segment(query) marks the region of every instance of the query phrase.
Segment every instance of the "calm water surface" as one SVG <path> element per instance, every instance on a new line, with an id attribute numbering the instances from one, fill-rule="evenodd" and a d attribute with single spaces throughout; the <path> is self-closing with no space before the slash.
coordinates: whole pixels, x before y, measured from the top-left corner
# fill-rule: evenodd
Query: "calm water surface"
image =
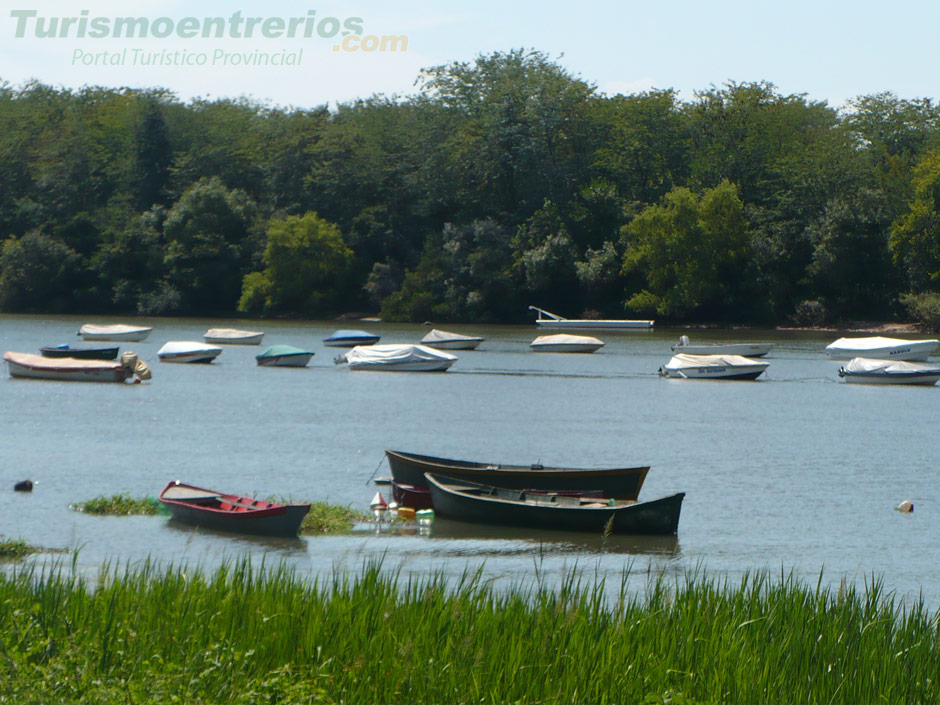
<path id="1" fill-rule="evenodd" d="M 360 568 L 364 561 L 380 557 L 388 569 L 421 575 L 440 570 L 457 577 L 470 567 L 505 585 L 536 577 L 553 581 L 575 569 L 616 578 L 629 565 L 641 583 L 648 569 L 678 576 L 696 570 L 735 581 L 755 569 L 787 572 L 814 583 L 821 571 L 828 585 L 844 580 L 862 585 L 876 576 L 905 600 L 922 594 L 932 608 L 940 607 L 940 562 L 935 560 L 940 516 L 939 388 L 874 387 L 843 384 L 822 351 L 838 334 L 777 331 L 692 331 L 692 341 L 772 341 L 769 371 L 757 382 L 665 380 L 656 375 L 682 330 L 600 334 L 607 346 L 592 355 L 534 354 L 527 345 L 538 333 L 535 327 L 447 327 L 488 338 L 477 351 L 458 351 L 459 361 L 446 374 L 352 372 L 331 362 L 338 352 L 320 341 L 341 325 L 331 322 L 265 322 L 153 319 L 154 331 L 146 342 L 122 344 L 151 364 L 153 380 L 140 386 L 0 379 L 0 535 L 48 548 L 79 549 L 78 566 L 92 574 L 102 566 L 153 560 L 209 567 L 246 555 L 292 565 L 313 576 Z M 382 454 L 385 447 L 486 461 L 591 466 L 650 464 L 641 499 L 686 491 L 677 538 L 596 537 L 467 526 L 438 518 L 427 536 L 414 529 L 393 533 L 364 526 L 352 535 L 268 541 L 193 530 L 162 517 L 91 517 L 69 510 L 70 504 L 112 494 L 155 495 L 171 478 L 221 490 L 366 507 L 375 489 L 369 477 L 389 473 Z M 166 340 L 201 340 L 205 329 L 221 325 L 266 331 L 263 346 L 228 346 L 212 366 L 159 363 L 155 353 Z M 84 318 L 1 316 L 1 349 L 37 353 L 39 346 L 78 341 L 75 333 Z M 257 368 L 253 356 L 270 343 L 310 348 L 317 353 L 307 369 Z M 418 325 L 361 323 L 388 342 L 416 342 L 428 329 Z M 13 483 L 26 477 L 38 482 L 32 494 L 13 493 Z M 912 515 L 893 510 L 905 498 L 915 503 Z"/>

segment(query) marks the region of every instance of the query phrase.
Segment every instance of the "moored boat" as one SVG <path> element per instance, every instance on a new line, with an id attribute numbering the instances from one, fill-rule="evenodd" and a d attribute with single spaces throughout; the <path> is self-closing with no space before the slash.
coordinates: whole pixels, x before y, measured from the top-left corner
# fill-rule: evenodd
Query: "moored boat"
<path id="1" fill-rule="evenodd" d="M 469 350 L 476 349 L 486 338 L 475 336 L 469 336 L 436 329 L 433 329 L 420 340 L 420 344 L 438 349 L 461 350 Z"/>
<path id="2" fill-rule="evenodd" d="M 335 331 L 329 336 L 323 339 L 324 345 L 332 347 L 353 347 L 363 345 L 372 345 L 376 343 L 380 340 L 380 336 L 360 330 L 355 330 L 341 329 Z"/>
<path id="3" fill-rule="evenodd" d="M 40 353 L 43 357 L 52 358 L 63 358 L 105 360 L 112 360 L 116 359 L 119 351 L 119 346 L 74 346 L 66 344 L 55 346 L 48 346 L 40 348 Z"/>
<path id="4" fill-rule="evenodd" d="M 5 352 L 3 358 L 7 364 L 10 376 L 16 378 L 39 379 L 61 381 L 106 382 L 144 381 L 151 378 L 149 367 L 132 352 L 128 351 L 123 354 L 120 361 L 67 358 L 49 358 L 34 354 L 13 352 Z"/>
<path id="5" fill-rule="evenodd" d="M 529 306 L 529 310 L 537 311 L 538 317 L 535 322 L 540 328 L 565 329 L 608 330 L 651 330 L 654 325 L 654 320 L 604 319 L 568 319 L 534 306 Z"/>
<path id="6" fill-rule="evenodd" d="M 265 332 L 238 330 L 240 329 L 218 328 L 213 328 L 206 331 L 204 338 L 205 343 L 210 344 L 251 345 L 256 345 L 260 344 Z"/>
<path id="7" fill-rule="evenodd" d="M 680 353 L 673 356 L 669 362 L 660 369 L 660 375 L 664 377 L 690 379 L 754 380 L 764 372 L 769 366 L 768 362 L 753 359 L 737 355 L 689 355 Z"/>
<path id="8" fill-rule="evenodd" d="M 315 353 L 310 351 L 288 345 L 278 345 L 269 347 L 260 354 L 256 355 L 256 361 L 259 366 L 302 367 L 307 365 Z"/>
<path id="9" fill-rule="evenodd" d="M 940 365 L 933 363 L 861 358 L 853 358 L 849 363 L 839 369 L 839 376 L 849 383 L 882 384 L 925 385 L 935 385 L 940 378 Z"/>
<path id="10" fill-rule="evenodd" d="M 138 342 L 145 340 L 152 331 L 152 327 L 136 326 L 121 324 L 106 325 L 84 324 L 79 329 L 78 334 L 82 336 L 85 341 L 115 341 Z"/>
<path id="11" fill-rule="evenodd" d="M 692 345 L 688 337 L 684 335 L 680 337 L 679 343 L 671 347 L 672 352 L 693 355 L 737 355 L 747 357 L 762 357 L 768 354 L 773 348 L 773 343 L 732 343 Z"/>
<path id="12" fill-rule="evenodd" d="M 545 466 L 539 463 L 524 465 L 479 462 L 445 458 L 387 449 L 385 453 L 391 471 L 393 483 L 421 488 L 427 488 L 425 473 L 437 473 L 464 480 L 511 489 L 553 491 L 572 491 L 597 490 L 607 497 L 636 500 L 650 467 L 645 466 L 610 468 L 582 468 Z"/>
<path id="13" fill-rule="evenodd" d="M 220 347 L 192 341 L 169 341 L 161 347 L 157 354 L 161 362 L 186 363 L 210 363 L 223 352 Z"/>
<path id="14" fill-rule="evenodd" d="M 214 491 L 171 480 L 160 493 L 158 499 L 169 511 L 173 518 L 186 523 L 215 530 L 267 536 L 297 536 L 303 520 L 310 508 L 310 504 L 280 504 L 239 495 Z"/>
<path id="15" fill-rule="evenodd" d="M 426 478 L 430 491 L 435 513 L 455 520 L 494 525 L 522 526 L 527 528 L 639 534 L 669 535 L 677 532 L 684 492 L 649 501 L 619 500 L 573 494 L 533 493 L 496 487 L 435 474 L 427 473 Z"/>
<path id="16" fill-rule="evenodd" d="M 829 359 L 840 361 L 850 360 L 857 357 L 871 359 L 885 359 L 909 361 L 926 361 L 940 344 L 940 340 L 934 339 L 910 340 L 895 338 L 876 336 L 857 338 L 841 338 L 826 346 L 826 353 Z"/>
<path id="17" fill-rule="evenodd" d="M 604 346 L 604 342 L 595 337 L 564 334 L 537 336 L 530 344 L 530 348 L 535 352 L 589 353 L 594 352 Z"/>
<path id="18" fill-rule="evenodd" d="M 457 359 L 456 355 L 419 345 L 403 344 L 405 345 L 384 345 L 358 346 L 334 359 L 335 364 L 347 363 L 350 370 L 396 371 L 419 372 L 446 371 Z"/>

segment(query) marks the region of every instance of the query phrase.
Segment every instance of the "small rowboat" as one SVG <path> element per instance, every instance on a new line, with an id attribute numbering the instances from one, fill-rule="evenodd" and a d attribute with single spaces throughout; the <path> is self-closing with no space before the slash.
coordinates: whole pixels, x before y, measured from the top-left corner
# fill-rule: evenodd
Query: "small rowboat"
<path id="1" fill-rule="evenodd" d="M 256 356 L 257 365 L 262 366 L 301 367 L 306 366 L 315 353 L 288 345 L 277 345 L 269 347 L 261 353 Z"/>
<path id="2" fill-rule="evenodd" d="M 733 343 L 692 345 L 688 336 L 682 335 L 678 344 L 672 346 L 671 350 L 675 353 L 681 353 L 689 355 L 735 355 L 754 358 L 766 356 L 773 348 L 773 343 Z"/>
<path id="3" fill-rule="evenodd" d="M 826 346 L 826 353 L 829 359 L 842 361 L 856 358 L 901 360 L 906 361 L 926 361 L 940 344 L 940 340 L 934 339 L 912 340 L 876 336 L 860 338 L 841 338 Z"/>
<path id="4" fill-rule="evenodd" d="M 210 363 L 222 353 L 222 348 L 193 341 L 170 341 L 160 348 L 157 354 L 161 362 L 186 363 Z"/>
<path id="5" fill-rule="evenodd" d="M 636 500 L 650 467 L 646 466 L 619 468 L 571 468 L 544 466 L 540 464 L 526 465 L 499 464 L 450 459 L 386 449 L 385 453 L 391 471 L 393 484 L 424 488 L 428 486 L 424 473 L 433 473 L 499 487 L 521 490 L 560 491 L 583 491 L 587 489 L 600 491 L 605 497 Z"/>
<path id="6" fill-rule="evenodd" d="M 430 489 L 435 513 L 455 520 L 495 525 L 520 526 L 538 529 L 589 531 L 600 534 L 609 531 L 616 533 L 669 535 L 676 534 L 684 493 L 678 493 L 651 501 L 614 500 L 576 494 L 528 493 L 524 491 L 509 490 L 428 473 L 426 477 Z"/>
<path id="7" fill-rule="evenodd" d="M 173 518 L 186 523 L 215 530 L 269 536 L 296 536 L 303 520 L 310 508 L 310 504 L 279 504 L 240 495 L 223 493 L 197 487 L 173 480 L 165 486 L 157 498 L 169 510 Z"/>
<path id="8" fill-rule="evenodd" d="M 587 353 L 592 353 L 604 346 L 604 342 L 597 338 L 589 336 L 582 336 L 566 334 L 556 334 L 536 337 L 530 344 L 530 348 L 535 352 Z"/>
<path id="9" fill-rule="evenodd" d="M 932 363 L 860 358 L 854 358 L 839 370 L 838 375 L 849 383 L 878 384 L 935 385 L 940 378 L 940 365 Z"/>
<path id="10" fill-rule="evenodd" d="M 400 345 L 381 345 L 359 346 L 333 359 L 335 364 L 347 363 L 350 370 L 360 370 L 410 372 L 423 372 L 446 371 L 457 359 L 456 355 L 420 345 L 404 344 Z"/>
<path id="11" fill-rule="evenodd" d="M 121 361 L 66 358 L 49 358 L 39 355 L 9 351 L 4 354 L 3 358 L 7 363 L 10 376 L 16 378 L 41 379 L 59 381 L 106 382 L 142 381 L 150 379 L 151 374 L 147 365 L 132 352 L 128 351 L 123 354 Z"/>
<path id="12" fill-rule="evenodd" d="M 104 325 L 85 324 L 80 327 L 78 334 L 82 336 L 85 341 L 115 341 L 138 342 L 145 340 L 152 331 L 152 327 L 133 326 L 124 324 Z"/>
<path id="13" fill-rule="evenodd" d="M 204 335 L 204 341 L 208 344 L 254 345 L 260 344 L 264 336 L 263 332 L 221 328 L 214 328 L 206 331 Z"/>
<path id="14" fill-rule="evenodd" d="M 116 359 L 119 350 L 119 346 L 71 346 L 67 344 L 56 346 L 48 346 L 40 348 L 40 352 L 43 357 L 52 358 L 94 359 L 103 360 L 112 360 Z"/>
<path id="15" fill-rule="evenodd" d="M 371 345 L 377 343 L 381 337 L 361 330 L 350 330 L 342 329 L 336 331 L 323 340 L 324 345 L 332 347 L 352 347 L 362 345 Z"/>
<path id="16" fill-rule="evenodd" d="M 477 348 L 485 339 L 484 337 L 470 336 L 434 329 L 433 329 L 420 340 L 420 344 L 438 349 L 457 350 L 472 350 Z"/>

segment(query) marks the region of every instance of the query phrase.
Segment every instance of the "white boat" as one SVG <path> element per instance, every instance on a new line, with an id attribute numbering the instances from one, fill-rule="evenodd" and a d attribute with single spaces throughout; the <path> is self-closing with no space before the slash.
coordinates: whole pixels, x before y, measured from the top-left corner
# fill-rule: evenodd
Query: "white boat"
<path id="1" fill-rule="evenodd" d="M 536 337 L 530 344 L 530 348 L 535 352 L 591 353 L 604 346 L 604 342 L 597 338 L 589 336 L 581 336 L 566 334 L 554 334 Z"/>
<path id="2" fill-rule="evenodd" d="M 853 358 L 849 363 L 840 368 L 838 375 L 848 383 L 881 384 L 934 385 L 940 378 L 940 364 L 894 360 L 862 358 Z"/>
<path id="3" fill-rule="evenodd" d="M 886 359 L 912 361 L 926 361 L 929 356 L 940 344 L 940 340 L 935 339 L 915 340 L 909 340 L 885 337 L 865 337 L 861 338 L 840 338 L 826 347 L 826 353 L 830 360 L 850 360 L 857 357 L 872 359 Z"/>
<path id="4" fill-rule="evenodd" d="M 77 333 L 82 336 L 85 341 L 116 341 L 139 342 L 145 340 L 152 331 L 152 327 L 133 326 L 124 324 L 105 325 L 83 324 Z"/>
<path id="5" fill-rule="evenodd" d="M 773 348 L 773 343 L 737 343 L 715 344 L 692 345 L 688 337 L 684 335 L 679 338 L 679 343 L 671 347 L 672 352 L 693 355 L 737 355 L 747 357 L 762 357 L 768 354 Z"/>
<path id="6" fill-rule="evenodd" d="M 350 370 L 415 371 L 445 371 L 457 360 L 457 356 L 421 345 L 404 344 L 400 345 L 388 344 L 383 345 L 357 346 L 333 359 L 335 364 L 348 363 Z"/>
<path id="7" fill-rule="evenodd" d="M 562 329 L 618 330 L 651 330 L 655 324 L 653 320 L 592 319 L 568 319 L 534 306 L 529 306 L 529 310 L 534 310 L 539 314 L 535 324 L 541 328 Z"/>
<path id="8" fill-rule="evenodd" d="M 189 363 L 210 363 L 223 352 L 220 347 L 194 341 L 169 341 L 156 353 L 162 362 Z"/>
<path id="9" fill-rule="evenodd" d="M 476 349 L 486 338 L 480 337 L 469 336 L 435 329 L 433 329 L 421 339 L 420 344 L 439 349 Z"/>
<path id="10" fill-rule="evenodd" d="M 673 356 L 669 362 L 660 369 L 660 376 L 685 379 L 710 379 L 751 380 L 755 379 L 766 370 L 770 363 L 736 355 L 689 355 L 680 353 Z"/>
<path id="11" fill-rule="evenodd" d="M 264 333 L 262 332 L 223 328 L 215 328 L 207 330 L 204 336 L 204 341 L 208 344 L 226 344 L 257 345 L 261 343 Z"/>
<path id="12" fill-rule="evenodd" d="M 277 345 L 269 347 L 264 351 L 256 356 L 257 365 L 262 366 L 301 367 L 306 366 L 315 353 L 310 351 L 287 345 Z"/>
<path id="13" fill-rule="evenodd" d="M 128 351 L 123 353 L 120 361 L 112 360 L 66 358 L 50 358 L 39 355 L 9 351 L 2 357 L 7 363 L 10 377 L 64 381 L 105 382 L 123 382 L 127 380 L 140 381 L 150 379 L 151 375 L 149 368 L 135 353 Z"/>

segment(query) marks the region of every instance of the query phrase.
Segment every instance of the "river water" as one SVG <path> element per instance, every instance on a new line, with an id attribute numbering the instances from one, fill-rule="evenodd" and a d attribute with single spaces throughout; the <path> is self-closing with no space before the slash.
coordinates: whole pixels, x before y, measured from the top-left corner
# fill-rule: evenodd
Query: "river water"
<path id="1" fill-rule="evenodd" d="M 576 571 L 619 581 L 627 567 L 640 584 L 649 570 L 682 580 L 689 572 L 734 581 L 762 569 L 836 587 L 842 580 L 861 586 L 875 578 L 904 601 L 921 596 L 935 609 L 940 601 L 940 562 L 935 560 L 940 516 L 939 388 L 845 385 L 823 351 L 839 334 L 798 331 L 689 331 L 661 328 L 652 332 L 600 333 L 607 346 L 592 355 L 534 354 L 527 345 L 539 332 L 532 326 L 444 326 L 450 330 L 487 336 L 478 351 L 457 351 L 459 359 L 447 374 L 353 372 L 331 361 L 339 351 L 320 342 L 340 325 L 333 322 L 258 322 L 181 319 L 95 319 L 0 315 L 0 349 L 36 353 L 40 346 L 74 341 L 81 322 L 132 322 L 155 326 L 147 342 L 121 344 L 139 354 L 153 368 L 153 380 L 139 386 L 0 379 L 0 537 L 19 538 L 40 547 L 76 551 L 78 569 L 93 574 L 104 565 L 133 565 L 146 559 L 208 568 L 246 556 L 319 577 L 381 559 L 384 568 L 405 574 L 458 576 L 477 569 L 496 585 L 559 580 Z M 94 517 L 70 510 L 71 504 L 117 493 L 154 497 L 169 479 L 239 493 L 350 505 L 365 510 L 376 489 L 369 478 L 388 474 L 384 448 L 486 461 L 579 466 L 651 465 L 640 499 L 686 491 L 677 538 L 601 537 L 463 525 L 438 518 L 428 531 L 362 525 L 351 535 L 284 540 L 256 539 L 188 529 L 164 517 Z M 756 382 L 666 380 L 656 375 L 682 332 L 696 341 L 773 341 L 769 370 Z M 160 364 L 155 353 L 167 340 L 201 340 L 206 328 L 221 326 L 266 331 L 263 346 L 228 346 L 213 365 Z M 284 343 L 317 351 L 308 368 L 257 368 L 253 356 L 268 345 Z M 421 325 L 360 323 L 387 342 L 416 342 L 428 329 Z M 13 483 L 28 478 L 37 483 L 32 494 L 13 493 Z M 902 514 L 894 509 L 902 499 L 914 502 L 914 513 Z M 62 560 L 61 554 L 41 554 L 30 561 Z"/>

